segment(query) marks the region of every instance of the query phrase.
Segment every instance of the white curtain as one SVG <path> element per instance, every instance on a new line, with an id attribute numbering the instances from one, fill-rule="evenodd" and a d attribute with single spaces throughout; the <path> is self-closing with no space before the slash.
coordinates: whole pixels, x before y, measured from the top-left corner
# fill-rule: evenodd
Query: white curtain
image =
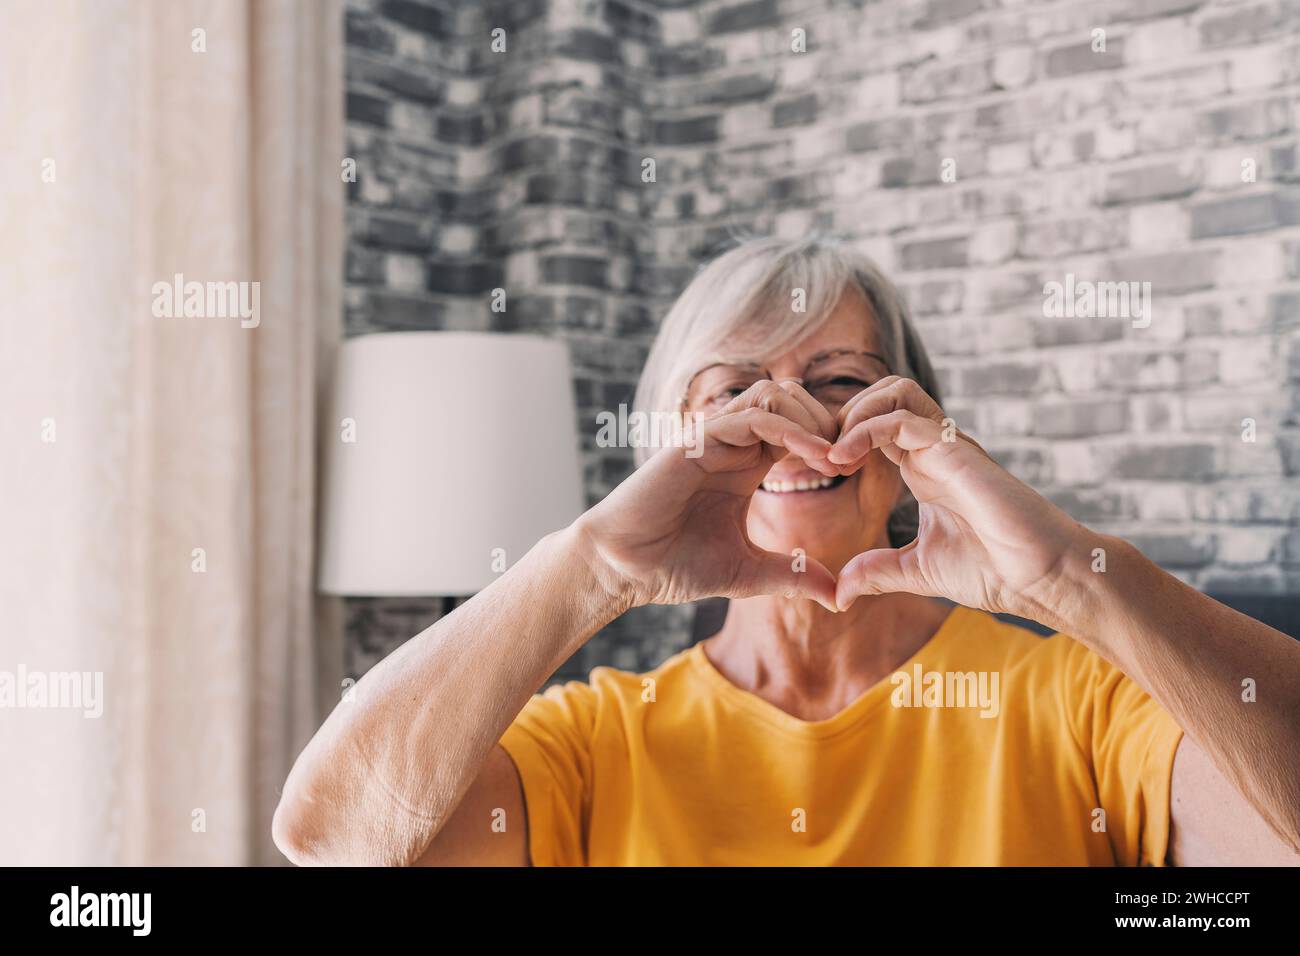
<path id="1" fill-rule="evenodd" d="M 339 641 L 334 610 L 312 596 L 318 407 L 339 330 L 343 189 L 341 9 L 318 0 L 3 0 L 0 29 L 0 864 L 255 864 L 281 861 L 270 840 L 270 817 L 289 764 L 338 693 Z M 167 304 L 156 286 L 179 275 L 225 294 L 227 281 L 261 304 L 257 317 L 221 316 L 219 296 L 186 316 L 184 302 Z M 35 687 L 71 673 L 102 681 L 101 715 L 66 682 L 40 706 Z"/>

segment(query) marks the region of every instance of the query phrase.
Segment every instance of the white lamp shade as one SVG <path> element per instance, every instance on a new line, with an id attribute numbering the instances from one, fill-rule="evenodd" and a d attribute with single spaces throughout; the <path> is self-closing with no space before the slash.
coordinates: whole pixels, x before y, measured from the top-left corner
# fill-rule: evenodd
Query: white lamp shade
<path id="1" fill-rule="evenodd" d="M 320 588 L 327 593 L 382 596 L 463 596 L 481 590 L 546 534 L 570 523 L 584 508 L 575 409 L 567 351 L 563 343 L 531 336 L 451 332 L 403 332 L 366 335 L 345 341 L 340 351 L 333 419 L 326 440 Z"/>

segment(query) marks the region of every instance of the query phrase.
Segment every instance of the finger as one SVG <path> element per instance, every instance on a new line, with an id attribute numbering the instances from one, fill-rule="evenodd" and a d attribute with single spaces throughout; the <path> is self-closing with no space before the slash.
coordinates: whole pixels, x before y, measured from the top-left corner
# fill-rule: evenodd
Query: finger
<path id="1" fill-rule="evenodd" d="M 837 469 L 837 474 L 844 475 L 851 475 L 862 469 L 866 464 L 872 452 L 869 451 L 858 458 L 846 463 L 833 464 Z M 895 465 L 901 465 L 906 452 L 891 442 L 886 442 L 877 449 Z"/>
<path id="2" fill-rule="evenodd" d="M 761 441 L 776 448 L 796 454 L 817 470 L 833 474 L 833 467 L 825 460 L 832 444 L 820 435 L 815 435 L 799 424 L 785 417 L 752 406 L 741 411 L 723 415 L 701 424 L 707 441 L 711 439 L 738 447 L 750 446 Z"/>
<path id="3" fill-rule="evenodd" d="M 811 433 L 818 434 L 820 430 L 817 419 L 808 408 L 784 388 L 770 380 L 764 380 L 756 383 L 734 399 L 723 410 L 724 414 L 749 408 L 755 408 L 782 416 L 795 422 Z M 833 436 L 827 435 L 828 440 Z"/>
<path id="4" fill-rule="evenodd" d="M 858 596 L 900 592 L 906 592 L 928 596 L 938 596 L 921 573 L 916 557 L 916 541 L 900 549 L 875 549 L 861 553 L 849 561 L 840 572 L 836 587 L 836 605 L 840 611 L 849 609 Z"/>
<path id="5" fill-rule="evenodd" d="M 891 442 L 888 442 L 880 446 L 879 450 L 895 465 L 901 465 L 905 452 L 897 445 Z"/>
<path id="6" fill-rule="evenodd" d="M 757 561 L 749 565 L 746 577 L 738 581 L 731 596 L 736 598 L 771 595 L 815 601 L 830 611 L 836 612 L 836 579 L 827 568 L 815 559 L 801 554 L 798 560 L 789 555 L 763 551 Z"/>
<path id="7" fill-rule="evenodd" d="M 939 405 L 914 380 L 895 376 L 882 380 L 855 396 L 839 412 L 840 435 L 844 434 L 858 423 L 896 410 L 905 409 L 923 417 L 942 423 L 945 415 Z"/>
<path id="8" fill-rule="evenodd" d="M 866 397 L 892 386 L 902 378 L 897 375 L 888 375 L 872 384 L 845 403 L 837 414 L 837 419 L 841 426 L 854 407 Z"/>
<path id="9" fill-rule="evenodd" d="M 907 410 L 901 409 L 857 423 L 848 433 L 841 435 L 827 456 L 831 463 L 842 466 L 860 460 L 872 450 L 892 443 L 903 451 L 914 451 L 929 447 L 942 440 L 943 428 L 941 424 Z"/>
<path id="10" fill-rule="evenodd" d="M 836 419 L 823 404 L 811 395 L 800 382 L 789 380 L 784 380 L 776 383 L 808 411 L 816 423 L 816 431 L 833 442 L 838 434 L 839 429 Z"/>

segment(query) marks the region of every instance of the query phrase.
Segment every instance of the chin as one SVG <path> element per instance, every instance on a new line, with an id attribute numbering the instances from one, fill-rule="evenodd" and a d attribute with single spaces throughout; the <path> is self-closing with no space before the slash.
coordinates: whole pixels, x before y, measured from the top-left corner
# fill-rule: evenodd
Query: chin
<path id="1" fill-rule="evenodd" d="M 854 533 L 851 539 L 845 534 L 856 530 L 850 521 L 813 526 L 807 524 L 774 526 L 758 522 L 751 513 L 749 528 L 750 539 L 757 546 L 773 553 L 795 555 L 799 549 L 809 558 L 818 561 L 835 575 L 854 556 L 872 547 L 871 539 Z"/>
<path id="2" fill-rule="evenodd" d="M 791 554 L 800 549 L 835 573 L 855 555 L 872 547 L 871 542 L 885 537 L 888 509 L 878 514 L 865 514 L 861 505 L 859 474 L 829 478 L 810 473 L 784 474 L 774 468 L 755 494 L 749 510 L 748 528 L 751 540 L 760 547 L 773 552 Z"/>

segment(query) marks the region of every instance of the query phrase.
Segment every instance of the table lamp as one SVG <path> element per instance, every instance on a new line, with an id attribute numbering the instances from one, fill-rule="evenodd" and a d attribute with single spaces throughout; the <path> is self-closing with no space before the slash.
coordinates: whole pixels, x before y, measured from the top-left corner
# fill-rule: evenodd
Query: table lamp
<path id="1" fill-rule="evenodd" d="M 345 341 L 341 347 L 330 431 L 326 440 L 319 589 L 341 595 L 463 597 L 481 590 L 546 534 L 570 523 L 584 508 L 572 382 L 565 344 L 529 335 L 453 332 L 400 332 L 362 335 Z"/>

